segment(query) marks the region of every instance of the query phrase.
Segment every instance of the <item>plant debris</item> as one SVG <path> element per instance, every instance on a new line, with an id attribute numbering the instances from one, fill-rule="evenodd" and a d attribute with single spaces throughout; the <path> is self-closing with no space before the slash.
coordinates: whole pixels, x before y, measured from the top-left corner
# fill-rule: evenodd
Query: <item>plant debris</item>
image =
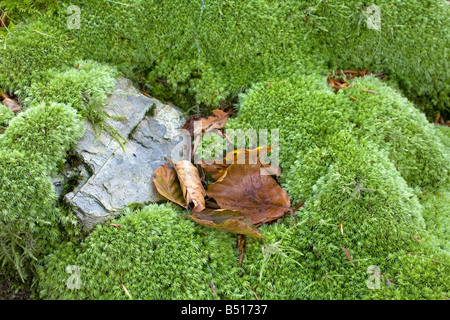
<path id="1" fill-rule="evenodd" d="M 190 161 L 185 160 L 175 163 L 166 158 L 166 163 L 155 171 L 153 181 L 159 193 L 167 199 L 187 209 L 192 209 L 193 214 L 183 216 L 183 218 L 190 218 L 200 224 L 214 228 L 238 234 L 238 245 L 240 253 L 239 263 L 243 260 L 245 236 L 263 238 L 258 227 L 264 223 L 273 222 L 290 212 L 295 216 L 295 212 L 304 205 L 305 199 L 292 208 L 288 194 L 281 187 L 276 179 L 281 173 L 281 167 L 267 163 L 261 158 L 273 150 L 273 146 L 261 146 L 253 149 L 238 149 L 227 153 L 224 158 L 211 163 L 203 161 L 196 166 Z M 191 156 L 202 135 L 212 130 L 217 130 L 226 137 L 220 130 L 224 128 L 229 117 L 234 111 L 213 110 L 213 116 L 203 117 L 190 117 L 183 127 L 191 133 Z M 209 184 L 206 191 L 203 185 L 207 185 L 205 171 L 216 181 Z M 194 122 L 201 120 L 201 126 L 197 127 Z"/>
<path id="2" fill-rule="evenodd" d="M 362 69 L 364 70 L 358 71 L 351 70 L 337 71 L 334 75 L 331 72 L 327 73 L 327 82 L 334 90 L 336 94 L 340 89 L 350 88 L 354 85 L 349 85 L 349 80 L 352 80 L 357 77 L 364 77 L 368 75 L 372 75 L 379 78 L 381 80 L 386 80 L 388 76 L 382 73 L 373 74 L 371 70 L 367 72 L 367 69 Z M 377 94 L 378 92 L 371 90 L 366 89 L 362 89 L 362 91 Z M 349 97 L 359 103 L 359 100 L 349 94 Z M 345 75 L 345 80 L 344 78 Z"/>

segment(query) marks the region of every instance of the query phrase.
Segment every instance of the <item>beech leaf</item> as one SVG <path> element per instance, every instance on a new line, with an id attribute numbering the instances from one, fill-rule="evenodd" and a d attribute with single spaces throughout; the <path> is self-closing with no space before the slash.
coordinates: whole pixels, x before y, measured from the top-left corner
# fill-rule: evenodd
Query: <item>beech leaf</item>
<path id="1" fill-rule="evenodd" d="M 201 212 L 186 216 L 191 218 L 198 223 L 204 225 L 218 229 L 238 234 L 246 235 L 255 237 L 259 238 L 263 238 L 258 229 L 253 225 L 251 220 L 245 216 L 241 212 L 230 210 L 221 209 L 215 210 L 208 210 L 208 209 Z"/>
<path id="2" fill-rule="evenodd" d="M 261 175 L 261 169 L 260 165 L 239 164 L 232 164 L 227 170 L 222 180 L 211 184 L 208 188 L 207 195 L 215 199 L 219 206 L 224 209 L 239 211 L 251 220 L 255 225 L 275 220 L 283 216 L 286 212 L 290 210 L 290 200 L 288 195 L 270 175 Z"/>
<path id="3" fill-rule="evenodd" d="M 164 197 L 173 202 L 178 204 L 183 207 L 187 206 L 186 205 L 186 200 L 184 199 L 183 192 L 178 179 L 176 170 L 167 163 L 164 164 L 164 165 L 155 170 L 154 175 L 153 181 L 158 192 Z"/>
<path id="4" fill-rule="evenodd" d="M 210 174 L 213 179 L 217 180 L 224 174 L 226 170 L 229 166 L 229 164 L 223 163 L 215 163 L 217 162 L 211 163 L 207 163 L 203 160 L 200 164 L 203 169 L 208 173 Z"/>
<path id="5" fill-rule="evenodd" d="M 182 128 L 190 131 L 191 135 L 196 134 L 201 134 L 200 130 L 195 130 L 194 125 L 194 121 L 201 121 L 201 132 L 208 132 L 214 129 L 220 129 L 224 128 L 227 121 L 231 113 L 220 110 L 212 110 L 213 115 L 205 117 L 199 117 L 191 116 L 186 122 Z"/>

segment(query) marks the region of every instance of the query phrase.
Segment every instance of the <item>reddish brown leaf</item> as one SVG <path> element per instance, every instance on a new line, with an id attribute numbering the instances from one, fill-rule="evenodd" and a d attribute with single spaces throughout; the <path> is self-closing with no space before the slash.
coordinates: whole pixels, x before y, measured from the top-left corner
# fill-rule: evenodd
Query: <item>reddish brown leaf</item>
<path id="1" fill-rule="evenodd" d="M 230 115 L 230 113 L 225 112 L 221 110 L 214 110 L 211 112 L 215 115 L 214 116 L 210 116 L 205 119 L 204 117 L 202 120 L 202 127 L 205 132 L 208 132 L 214 129 L 220 129 L 224 128 L 228 119 Z"/>
<path id="2" fill-rule="evenodd" d="M 153 181 L 158 192 L 163 196 L 169 200 L 180 205 L 180 206 L 185 207 L 187 203 L 184 197 L 183 191 L 180 184 L 178 179 L 176 170 L 172 167 L 171 167 L 169 163 L 165 163 L 164 165 L 155 170 L 154 175 Z"/>
<path id="3" fill-rule="evenodd" d="M 175 165 L 176 172 L 181 185 L 182 193 L 187 203 L 193 203 L 194 207 L 192 212 L 199 212 L 205 209 L 205 198 L 206 193 L 199 176 L 198 169 L 190 162 L 186 160 L 182 160 Z"/>
<path id="4" fill-rule="evenodd" d="M 351 256 L 349 252 L 346 248 L 342 247 L 340 247 L 344 252 L 348 260 L 350 261 L 352 260 Z"/>
<path id="5" fill-rule="evenodd" d="M 194 125 L 195 121 L 201 121 L 201 132 L 208 132 L 214 129 L 220 129 L 224 128 L 227 121 L 231 113 L 232 112 L 227 112 L 220 110 L 213 110 L 212 113 L 215 114 L 207 117 L 199 117 L 191 116 L 186 122 L 182 128 L 187 130 L 192 134 L 190 135 L 197 134 L 201 134 L 200 129 L 195 130 Z"/>
<path id="6" fill-rule="evenodd" d="M 252 223 L 250 219 L 249 219 L 240 212 L 231 210 L 217 209 L 219 210 L 205 210 L 201 212 L 186 216 L 191 218 L 195 221 L 203 225 L 234 233 L 246 235 L 261 238 L 263 238 L 259 231 Z"/>
<path id="7" fill-rule="evenodd" d="M 209 164 L 204 161 L 203 160 L 200 164 L 203 169 L 211 175 L 213 179 L 217 180 L 222 176 L 225 171 L 229 166 L 229 164 L 221 163 L 218 164 L 216 163 Z"/>
<path id="8" fill-rule="evenodd" d="M 270 175 L 261 175 L 261 169 L 259 165 L 239 164 L 233 164 L 228 169 L 222 180 L 211 184 L 208 189 L 207 195 L 215 199 L 221 208 L 232 210 L 239 211 L 249 218 L 255 225 L 275 220 L 284 215 L 290 208 L 290 201 L 287 194 Z"/>

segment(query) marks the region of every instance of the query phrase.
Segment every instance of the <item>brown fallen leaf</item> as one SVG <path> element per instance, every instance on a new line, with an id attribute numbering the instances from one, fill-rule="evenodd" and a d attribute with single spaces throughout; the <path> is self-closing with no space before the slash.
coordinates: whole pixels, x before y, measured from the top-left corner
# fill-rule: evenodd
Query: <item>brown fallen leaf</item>
<path id="1" fill-rule="evenodd" d="M 200 164 L 203 169 L 208 173 L 210 174 L 213 179 L 218 180 L 224 173 L 229 166 L 229 164 L 223 163 L 217 163 L 215 162 L 211 164 L 207 163 L 203 160 Z"/>
<path id="2" fill-rule="evenodd" d="M 253 222 L 240 212 L 231 210 L 220 209 L 216 210 L 208 210 L 208 209 L 201 212 L 189 215 L 183 217 L 189 217 L 198 223 L 204 225 L 233 233 L 251 236 L 259 238 L 263 238 L 259 231 L 252 223 Z"/>
<path id="3" fill-rule="evenodd" d="M 205 132 L 208 132 L 214 129 L 220 129 L 224 128 L 228 119 L 230 115 L 230 113 L 225 112 L 221 110 L 214 110 L 211 112 L 215 115 L 213 116 L 209 116 L 205 118 L 202 119 L 202 127 Z"/>
<path id="4" fill-rule="evenodd" d="M 207 195 L 215 199 L 219 206 L 224 209 L 239 211 L 249 218 L 255 225 L 275 220 L 283 216 L 286 212 L 290 210 L 290 200 L 287 194 L 270 175 L 261 175 L 261 169 L 260 165 L 239 164 L 232 164 L 227 170 L 222 180 L 211 184 L 208 188 Z"/>
<path id="5" fill-rule="evenodd" d="M 350 261 L 352 260 L 351 256 L 349 252 L 346 248 L 342 247 L 340 247 L 344 252 L 348 260 Z"/>
<path id="6" fill-rule="evenodd" d="M 169 200 L 180 205 L 180 206 L 185 207 L 187 205 L 180 183 L 178 179 L 176 170 L 167 163 L 155 170 L 154 175 L 153 181 L 158 192 L 163 196 Z"/>
<path id="7" fill-rule="evenodd" d="M 340 89 L 351 88 L 354 84 L 349 86 L 347 82 L 343 79 L 344 75 L 347 80 L 351 80 L 357 77 L 364 77 L 368 75 L 372 75 L 379 78 L 379 79 L 384 80 L 387 76 L 382 73 L 372 74 L 372 71 L 367 71 L 367 68 L 360 71 L 350 70 L 339 71 L 335 73 L 334 78 L 331 76 L 333 75 L 331 72 L 327 73 L 328 77 L 327 78 L 327 82 L 330 86 L 334 88 L 336 94 Z M 373 93 L 377 93 L 377 92 L 370 90 L 363 89 L 363 91 Z"/>
<path id="8" fill-rule="evenodd" d="M 11 98 L 11 96 L 10 96 L 0 88 L 0 95 L 3 100 L 2 103 L 12 111 L 15 113 L 16 113 L 22 110 L 22 106 L 19 105 L 16 99 Z"/>
<path id="9" fill-rule="evenodd" d="M 194 207 L 192 212 L 199 212 L 205 209 L 205 199 L 206 193 L 199 176 L 198 169 L 190 162 L 186 160 L 183 160 L 175 164 L 175 168 L 178 176 L 183 194 L 183 196 L 188 204 L 193 203 Z"/>
<path id="10" fill-rule="evenodd" d="M 222 110 L 212 110 L 213 115 L 205 117 L 199 117 L 191 116 L 186 122 L 182 128 L 189 131 L 192 135 L 196 134 L 197 135 L 202 133 L 208 132 L 214 129 L 220 129 L 224 128 L 227 121 L 229 117 L 232 112 L 226 112 Z M 201 121 L 201 132 L 199 129 L 194 127 L 195 121 Z"/>
<path id="11" fill-rule="evenodd" d="M 261 168 L 265 170 L 266 171 L 268 175 L 272 175 L 278 177 L 281 175 L 281 169 L 278 165 L 266 163 L 266 162 L 260 159 Z"/>

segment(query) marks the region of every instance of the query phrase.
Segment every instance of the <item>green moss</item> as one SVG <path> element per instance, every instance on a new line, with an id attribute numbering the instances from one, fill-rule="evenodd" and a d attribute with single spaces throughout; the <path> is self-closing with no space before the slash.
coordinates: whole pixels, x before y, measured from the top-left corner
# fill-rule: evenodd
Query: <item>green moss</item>
<path id="1" fill-rule="evenodd" d="M 46 12 L 30 17 L 9 35 L 2 53 L 5 63 L 0 68 L 0 83 L 8 89 L 18 90 L 31 72 L 72 64 L 76 59 L 90 59 L 111 64 L 130 77 L 150 69 L 149 79 L 165 78 L 173 90 L 183 93 L 195 94 L 197 102 L 211 105 L 243 91 L 256 81 L 262 81 L 275 75 L 287 75 L 295 71 L 309 72 L 329 69 L 368 68 L 387 73 L 409 97 L 431 112 L 432 107 L 448 113 L 447 44 L 449 19 L 447 1 L 377 1 L 381 14 L 381 30 L 368 29 L 366 9 L 360 1 L 320 1 L 315 5 L 307 1 L 279 2 L 256 0 L 241 2 L 210 1 L 194 5 L 189 1 L 130 1 L 131 7 L 112 2 L 71 0 L 58 2 L 61 10 L 54 12 Z M 67 24 L 67 8 L 71 4 L 81 8 L 81 29 L 68 29 Z"/>
<path id="2" fill-rule="evenodd" d="M 84 132 L 84 125 L 75 110 L 62 104 L 48 104 L 43 103 L 17 116 L 11 121 L 7 130 L 0 138 L 0 148 L 20 151 L 34 159 L 47 169 L 44 174 L 53 174 L 57 163 L 60 159 L 65 158 L 66 153 L 81 137 Z"/>
<path id="3" fill-rule="evenodd" d="M 2 0 L 0 8 L 7 12 L 11 14 L 32 13 L 36 13 L 44 9 L 53 11 L 58 9 L 58 0 Z"/>
<path id="4" fill-rule="evenodd" d="M 3 246 L 0 252 L 0 264 L 15 266 L 23 276 L 33 258 L 48 252 L 74 222 L 73 216 L 54 208 L 55 201 L 49 176 L 56 171 L 66 152 L 82 134 L 82 123 L 75 110 L 96 124 L 102 125 L 105 115 L 100 106 L 114 83 L 115 69 L 108 69 L 107 63 L 134 80 L 155 84 L 153 90 L 187 105 L 216 106 L 223 100 L 241 93 L 257 82 L 241 99 L 239 118 L 229 123 L 233 128 L 280 129 L 282 184 L 294 202 L 307 199 L 296 224 L 290 219 L 261 228 L 266 240 L 249 239 L 242 275 L 236 264 L 237 255 L 233 236 L 201 227 L 179 218 L 173 208 L 150 206 L 118 220 L 124 227 L 100 226 L 80 245 L 67 242 L 47 257 L 39 273 L 41 296 L 47 298 L 127 298 L 116 275 L 135 299 L 215 299 L 210 287 L 211 271 L 219 298 L 251 298 L 253 288 L 260 298 L 330 299 L 393 298 L 438 298 L 449 295 L 448 283 L 441 274 L 448 274 L 447 202 L 450 144 L 448 128 L 431 126 L 411 103 L 392 89 L 399 88 L 411 100 L 430 114 L 432 109 L 448 115 L 448 36 L 449 14 L 447 1 L 376 1 L 381 10 L 381 30 L 367 29 L 364 5 L 358 1 L 280 2 L 263 0 L 239 1 L 204 1 L 193 5 L 191 1 L 129 1 L 130 6 L 112 2 L 71 0 L 58 2 L 61 9 L 39 13 L 20 13 L 12 29 L 1 33 L 0 87 L 18 95 L 28 110 L 13 119 L 11 113 L 0 110 L 2 127 L 10 126 L 0 137 L 0 238 Z M 335 69 L 366 68 L 389 74 L 390 87 L 371 77 L 354 80 L 354 87 L 334 93 L 319 74 Z M 86 276 L 82 289 L 74 292 L 66 288 L 66 266 L 79 265 Z M 366 283 L 369 265 L 377 265 L 385 278 L 383 290 L 368 290 Z M 78 5 L 81 10 L 81 29 L 68 29 L 68 5 Z M 157 86 L 152 79 L 165 79 L 165 86 Z M 347 248 L 352 258 L 349 262 L 342 248 Z M 428 194 L 438 190 L 443 197 L 435 197 Z M 33 1 L 37 5 L 54 1 Z M 173 255 L 182 249 L 185 255 Z"/>
<path id="5" fill-rule="evenodd" d="M 281 181 L 291 181 L 292 188 L 299 188 L 298 193 L 293 191 L 296 200 L 300 200 L 309 194 L 312 186 L 326 171 L 340 154 L 341 150 L 351 137 L 363 144 L 367 141 L 372 141 L 387 154 L 390 160 L 410 186 L 421 186 L 427 188 L 435 188 L 448 183 L 448 174 L 450 170 L 449 149 L 444 145 L 440 135 L 435 126 L 428 123 L 423 115 L 406 99 L 389 87 L 378 80 L 370 77 L 356 80 L 352 88 L 334 93 L 326 83 L 326 77 L 300 75 L 284 79 L 271 81 L 269 87 L 266 82 L 257 84 L 245 95 L 241 97 L 239 116 L 236 120 L 229 120 L 228 128 L 280 129 L 280 161 L 285 172 Z M 294 165 L 299 172 L 305 170 L 312 173 L 297 177 L 290 174 L 290 169 Z M 379 93 L 368 93 L 361 89 L 373 90 Z M 356 97 L 360 102 L 353 101 L 349 95 Z"/>
<path id="6" fill-rule="evenodd" d="M 56 251 L 45 258 L 43 266 L 39 268 L 39 276 L 40 294 L 42 298 L 61 299 L 129 299 L 118 279 L 125 286 L 133 299 L 206 299 L 229 298 L 248 298 L 251 293 L 249 289 L 244 287 L 239 277 L 240 273 L 237 263 L 236 237 L 224 232 L 203 228 L 188 220 L 180 218 L 180 212 L 172 205 L 151 205 L 137 211 L 130 211 L 124 217 L 111 222 L 122 225 L 118 228 L 110 225 L 98 226 L 80 246 L 66 242 Z M 81 287 L 78 291 L 67 288 L 66 283 L 69 276 L 65 269 L 70 265 L 77 265 L 81 270 Z M 218 298 L 211 288 L 211 281 L 214 283 Z"/>
<path id="7" fill-rule="evenodd" d="M 83 135 L 84 125 L 74 109 L 61 104 L 41 104 L 15 117 L 10 123 L 5 133 L 0 136 L 0 240 L 1 244 L 0 263 L 8 269 L 14 267 L 23 280 L 39 256 L 47 251 L 63 237 L 65 226 L 73 225 L 73 217 L 64 216 L 59 209 L 55 207 L 56 197 L 50 177 L 56 170 L 57 162 L 64 158 L 66 151 Z"/>
<path id="8" fill-rule="evenodd" d="M 331 52 L 331 59 L 338 69 L 360 69 L 365 68 L 388 74 L 390 79 L 398 83 L 400 87 L 410 99 L 426 110 L 430 118 L 434 116 L 433 110 L 439 109 L 448 117 L 450 111 L 449 96 L 448 51 L 449 32 L 447 32 L 450 22 L 449 7 L 448 2 L 443 0 L 381 1 L 374 2 L 380 9 L 380 30 L 368 28 L 367 19 L 376 20 L 376 12 L 367 12 L 369 5 L 357 0 L 351 1 L 322 1 L 314 14 L 327 18 L 321 21 L 326 31 L 321 30 L 319 35 Z"/>
<path id="9" fill-rule="evenodd" d="M 0 104 L 0 133 L 3 133 L 12 118 L 14 117 L 14 113 L 8 108 L 2 104 Z"/>
<path id="10" fill-rule="evenodd" d="M 450 224 L 450 210 L 449 206 L 450 200 L 450 195 L 448 191 L 440 192 L 432 192 L 424 190 L 418 190 L 416 193 L 418 198 L 424 209 L 423 214 L 426 223 L 427 229 L 436 239 L 438 247 L 447 251 L 450 252 L 450 228 L 448 227 Z"/>
<path id="11" fill-rule="evenodd" d="M 447 212 L 443 209 L 434 211 L 438 218 L 423 218 L 427 210 L 422 207 L 410 186 L 423 186 L 430 189 L 447 186 L 448 180 L 448 152 L 434 128 L 411 103 L 377 79 L 369 78 L 356 80 L 352 88 L 335 94 L 326 84 L 326 77 L 299 76 L 290 78 L 257 84 L 242 98 L 238 117 L 228 123 L 229 128 L 280 129 L 280 163 L 283 169 L 281 180 L 293 203 L 306 199 L 305 206 L 298 214 L 299 222 L 293 226 L 286 222 L 261 229 L 266 241 L 250 239 L 244 266 L 251 285 L 260 296 L 271 299 L 363 299 L 377 298 L 367 286 L 368 268 L 374 264 L 384 273 L 389 271 L 387 279 L 399 287 L 393 297 L 404 299 L 425 298 L 432 299 L 447 294 L 449 287 L 443 274 L 428 272 L 426 280 L 416 281 L 421 271 L 420 267 L 411 270 L 409 257 L 396 260 L 392 256 L 401 257 L 405 252 L 424 251 L 434 257 L 439 243 L 431 234 L 444 238 L 442 231 L 436 231 L 425 221 L 446 219 Z M 288 249 L 285 257 L 280 252 L 268 260 L 264 253 L 265 248 L 273 246 Z M 435 291 L 426 291 L 420 294 L 413 288 L 415 284 L 435 287 Z M 441 253 L 443 262 L 436 270 L 444 270 L 449 257 L 448 253 Z M 261 277 L 261 261 L 268 261 L 264 270 Z M 362 88 L 377 91 L 379 94 L 364 92 Z M 351 257 L 350 262 L 342 248 L 347 249 Z M 357 98 L 359 102 L 349 99 L 349 94 Z"/>

